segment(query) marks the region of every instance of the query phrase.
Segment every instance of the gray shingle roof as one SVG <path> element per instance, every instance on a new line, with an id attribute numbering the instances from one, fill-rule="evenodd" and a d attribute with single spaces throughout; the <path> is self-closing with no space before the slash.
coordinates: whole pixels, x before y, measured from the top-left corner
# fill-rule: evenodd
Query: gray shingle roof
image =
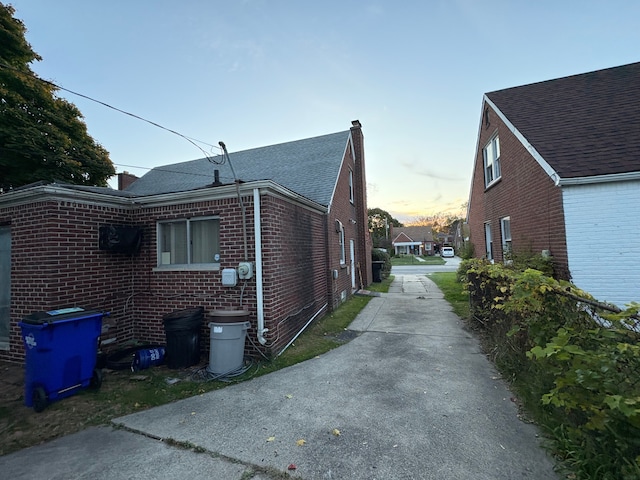
<path id="1" fill-rule="evenodd" d="M 329 205 L 335 186 L 350 134 L 348 130 L 341 132 L 280 144 L 236 152 L 230 151 L 229 156 L 237 178 L 243 181 L 271 180 L 288 189 L 322 205 Z M 155 168 L 127 187 L 126 191 L 136 195 L 142 196 L 185 191 L 197 189 L 211 185 L 214 180 L 214 170 L 219 170 L 220 180 L 223 184 L 233 183 L 234 179 L 229 164 L 216 165 L 204 158 Z M 217 162 L 222 162 L 222 156 L 217 156 L 212 159 Z"/>
<path id="2" fill-rule="evenodd" d="M 640 62 L 626 65 L 488 93 L 486 95 L 535 148 L 562 178 L 584 177 L 640 171 Z"/>

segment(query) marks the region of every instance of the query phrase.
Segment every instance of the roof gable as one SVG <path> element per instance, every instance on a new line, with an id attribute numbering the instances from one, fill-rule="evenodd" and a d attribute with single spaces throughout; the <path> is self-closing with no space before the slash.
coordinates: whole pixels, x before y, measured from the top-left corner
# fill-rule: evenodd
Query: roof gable
<path id="1" fill-rule="evenodd" d="M 428 226 L 409 226 L 407 227 L 393 227 L 393 232 L 397 234 L 403 234 L 409 237 L 410 241 L 427 242 L 433 241 L 432 227 Z"/>
<path id="2" fill-rule="evenodd" d="M 486 97 L 517 131 L 539 155 L 561 178 L 573 178 L 620 174 L 640 171 L 640 63 L 626 65 L 487 93 Z"/>
<path id="3" fill-rule="evenodd" d="M 270 180 L 322 205 L 330 204 L 346 149 L 350 139 L 350 130 L 281 144 L 229 153 L 230 161 L 237 178 L 242 181 Z M 234 175 L 228 162 L 222 162 L 222 156 L 215 156 L 212 162 L 205 158 L 155 168 L 129 186 L 125 191 L 138 195 L 151 195 L 192 190 L 211 186 L 214 181 L 214 170 L 218 170 L 221 182 L 225 184 L 234 183 Z"/>
<path id="4" fill-rule="evenodd" d="M 393 244 L 398 243 L 405 243 L 412 242 L 414 241 L 403 232 L 401 232 L 392 242 Z"/>

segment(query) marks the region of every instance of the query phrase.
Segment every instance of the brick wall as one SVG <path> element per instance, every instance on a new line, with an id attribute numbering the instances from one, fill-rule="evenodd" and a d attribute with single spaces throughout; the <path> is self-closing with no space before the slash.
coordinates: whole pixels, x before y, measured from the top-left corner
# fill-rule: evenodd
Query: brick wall
<path id="1" fill-rule="evenodd" d="M 66 201 L 46 201 L 4 209 L 0 213 L 0 220 L 10 222 L 12 245 L 11 286 L 11 325 L 9 351 L 0 351 L 0 358 L 12 361 L 22 361 L 24 353 L 18 322 L 30 313 L 74 306 L 111 312 L 111 316 L 102 323 L 110 327 L 104 338 L 116 336 L 120 339 L 132 338 L 132 310 L 127 307 L 127 300 L 132 293 L 131 278 L 135 263 L 128 255 L 110 253 L 98 250 L 98 238 L 99 226 L 103 224 L 127 224 L 132 220 L 125 210 Z"/>
<path id="2" fill-rule="evenodd" d="M 483 118 L 481 126 L 472 185 L 469 216 L 470 239 L 473 244 L 476 257 L 483 257 L 486 250 L 484 231 L 484 223 L 490 221 L 495 262 L 503 260 L 500 219 L 509 215 L 511 222 L 512 247 L 515 252 L 531 252 L 539 254 L 543 250 L 549 250 L 554 260 L 555 273 L 557 277 L 567 279 L 569 275 L 561 190 L 546 173 L 495 113 L 490 111 L 490 124 L 486 125 Z M 482 149 L 497 131 L 500 142 L 501 179 L 486 190 L 484 184 L 484 178 Z"/>
<path id="3" fill-rule="evenodd" d="M 266 337 L 273 353 L 277 354 L 294 337 L 313 315 L 328 303 L 327 294 L 327 286 L 328 278 L 326 253 L 325 216 L 317 212 L 291 203 L 281 198 L 273 196 L 264 196 L 262 200 L 262 230 L 263 248 L 265 324 L 269 329 Z"/>

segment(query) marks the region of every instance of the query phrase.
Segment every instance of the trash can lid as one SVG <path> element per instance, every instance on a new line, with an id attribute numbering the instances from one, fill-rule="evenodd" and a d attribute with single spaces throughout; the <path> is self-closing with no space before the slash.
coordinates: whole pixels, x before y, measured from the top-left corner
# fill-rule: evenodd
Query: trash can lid
<path id="1" fill-rule="evenodd" d="M 238 317 L 245 317 L 245 318 L 249 316 L 249 310 L 211 310 L 208 315 L 212 318 L 214 323 L 230 323 L 241 322 L 245 319 Z"/>
<path id="2" fill-rule="evenodd" d="M 209 312 L 210 317 L 211 316 L 244 316 L 249 315 L 249 311 L 247 310 L 213 310 Z"/>
<path id="3" fill-rule="evenodd" d="M 69 307 L 71 308 L 66 308 L 48 311 L 43 311 L 33 312 L 22 320 L 23 323 L 36 325 L 45 324 L 66 320 L 91 316 L 98 314 L 102 315 L 102 312 L 95 310 L 88 310 L 78 307 Z"/>

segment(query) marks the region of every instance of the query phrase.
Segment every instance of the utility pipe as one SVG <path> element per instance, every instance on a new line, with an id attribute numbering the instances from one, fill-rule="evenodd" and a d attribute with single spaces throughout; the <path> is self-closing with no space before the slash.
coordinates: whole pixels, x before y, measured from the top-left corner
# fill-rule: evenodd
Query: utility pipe
<path id="1" fill-rule="evenodd" d="M 265 345 L 267 341 L 263 335 L 269 330 L 264 327 L 264 314 L 263 291 L 263 278 L 261 246 L 261 226 L 260 203 L 260 192 L 258 188 L 253 188 L 254 203 L 253 201 L 254 210 L 255 251 L 256 298 L 257 308 L 257 339 L 261 345 Z"/>

